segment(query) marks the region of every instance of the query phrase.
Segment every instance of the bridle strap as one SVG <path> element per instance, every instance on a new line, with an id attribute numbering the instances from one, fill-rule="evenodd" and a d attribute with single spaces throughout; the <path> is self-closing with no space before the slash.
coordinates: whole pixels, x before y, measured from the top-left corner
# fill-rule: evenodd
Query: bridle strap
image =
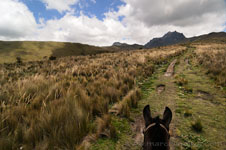
<path id="1" fill-rule="evenodd" d="M 144 134 L 152 127 L 156 125 L 156 123 L 154 123 L 150 124 L 147 128 L 144 128 L 143 133 Z M 160 124 L 160 125 L 170 136 L 170 133 L 169 132 L 163 124 Z"/>

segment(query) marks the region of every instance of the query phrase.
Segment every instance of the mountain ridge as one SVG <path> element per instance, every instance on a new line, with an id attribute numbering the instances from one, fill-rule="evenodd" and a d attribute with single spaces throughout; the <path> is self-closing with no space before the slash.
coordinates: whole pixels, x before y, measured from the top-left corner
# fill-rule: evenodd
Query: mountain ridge
<path id="1" fill-rule="evenodd" d="M 124 50 L 133 50 L 138 49 L 142 49 L 145 47 L 143 45 L 135 44 L 130 44 L 118 42 L 114 42 L 112 45 L 112 47 L 117 47 Z"/>
<path id="2" fill-rule="evenodd" d="M 154 38 L 144 45 L 145 48 L 152 48 L 162 46 L 166 46 L 176 44 L 181 42 L 186 39 L 186 38 L 183 33 L 180 33 L 176 31 L 172 32 L 169 32 L 167 33 L 163 36 L 158 38 Z"/>
<path id="3" fill-rule="evenodd" d="M 212 32 L 208 34 L 204 34 L 199 36 L 196 36 L 188 38 L 183 35 L 185 34 L 176 31 L 170 32 L 169 30 L 169 32 L 165 34 L 161 37 L 154 38 L 152 39 L 144 45 L 139 45 L 139 48 L 137 48 L 137 44 L 130 45 L 126 43 L 114 42 L 112 46 L 113 47 L 117 47 L 123 49 L 132 49 L 130 50 L 137 49 L 143 49 L 143 48 L 147 49 L 164 46 L 172 45 L 176 44 L 180 44 L 190 42 L 196 42 L 194 43 L 201 42 L 226 42 L 226 33 L 224 32 Z"/>

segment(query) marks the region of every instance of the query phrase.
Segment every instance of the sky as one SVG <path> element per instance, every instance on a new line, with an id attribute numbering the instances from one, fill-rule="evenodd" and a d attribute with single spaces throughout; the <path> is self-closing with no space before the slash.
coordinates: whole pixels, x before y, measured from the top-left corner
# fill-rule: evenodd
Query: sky
<path id="1" fill-rule="evenodd" d="M 108 46 L 115 42 L 122 42 L 131 44 L 135 43 L 140 44 L 145 44 L 153 38 L 162 36 L 169 31 L 177 31 L 183 33 L 187 37 L 196 36 L 213 32 L 217 32 L 226 31 L 226 0 L 0 0 L 0 12 L 1 16 L 0 23 L 0 40 L 11 41 L 19 40 L 20 41 L 50 41 L 73 42 L 101 46 Z"/>

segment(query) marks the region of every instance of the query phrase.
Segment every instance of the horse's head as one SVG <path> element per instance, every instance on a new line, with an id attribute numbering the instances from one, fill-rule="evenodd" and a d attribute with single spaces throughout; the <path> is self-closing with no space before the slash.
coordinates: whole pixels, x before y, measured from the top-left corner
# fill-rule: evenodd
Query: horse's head
<path id="1" fill-rule="evenodd" d="M 160 119 L 159 116 L 152 118 L 149 105 L 148 105 L 144 107 L 143 112 L 143 116 L 145 121 L 144 138 L 144 142 L 143 149 L 146 150 L 168 150 L 170 149 L 169 144 L 170 135 L 169 132 L 169 125 L 172 119 L 172 114 L 171 110 L 167 107 L 166 107 L 163 115 L 163 119 Z"/>

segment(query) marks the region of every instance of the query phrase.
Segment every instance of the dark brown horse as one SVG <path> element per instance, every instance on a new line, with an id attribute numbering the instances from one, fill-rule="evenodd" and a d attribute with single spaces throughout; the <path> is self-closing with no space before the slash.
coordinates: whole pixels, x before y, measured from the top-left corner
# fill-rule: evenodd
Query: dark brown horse
<path id="1" fill-rule="evenodd" d="M 163 119 L 160 119 L 159 116 L 152 118 L 149 105 L 148 105 L 144 107 L 143 111 L 143 115 L 145 122 L 144 137 L 144 141 L 143 150 L 168 150 L 170 149 L 169 144 L 170 135 L 169 132 L 169 125 L 172 119 L 172 114 L 171 110 L 167 107 L 166 107 L 163 115 Z"/>

